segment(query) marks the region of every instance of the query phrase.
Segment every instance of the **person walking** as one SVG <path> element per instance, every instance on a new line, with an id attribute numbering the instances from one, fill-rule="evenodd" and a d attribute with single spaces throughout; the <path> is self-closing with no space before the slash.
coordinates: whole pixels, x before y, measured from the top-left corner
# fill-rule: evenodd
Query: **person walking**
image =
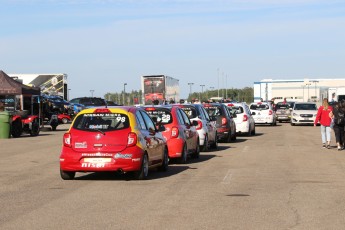
<path id="1" fill-rule="evenodd" d="M 320 123 L 321 129 L 322 147 L 325 148 L 330 148 L 331 134 L 331 129 L 330 127 L 332 119 L 330 116 L 331 111 L 332 113 L 333 108 L 329 105 L 328 100 L 327 98 L 324 98 L 321 106 L 319 107 L 314 124 L 315 128 L 319 122 Z"/>
<path id="2" fill-rule="evenodd" d="M 345 102 L 343 101 L 339 102 L 335 102 L 333 110 L 330 114 L 330 115 L 334 122 L 334 124 L 333 128 L 337 145 L 338 152 L 339 151 L 343 149 L 344 149 L 344 131 L 345 121 L 344 117 L 345 111 Z"/>

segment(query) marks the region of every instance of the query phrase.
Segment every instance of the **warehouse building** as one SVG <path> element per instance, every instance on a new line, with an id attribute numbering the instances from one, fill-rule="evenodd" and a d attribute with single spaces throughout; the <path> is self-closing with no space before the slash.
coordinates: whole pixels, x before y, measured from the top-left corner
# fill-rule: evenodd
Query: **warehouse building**
<path id="1" fill-rule="evenodd" d="M 309 79 L 305 78 L 307 79 L 282 80 L 264 79 L 259 82 L 254 82 L 254 101 L 257 102 L 261 100 L 265 101 L 269 101 L 274 98 L 276 103 L 283 100 L 285 97 L 288 101 L 311 102 L 316 102 L 320 104 L 323 98 L 328 98 L 331 102 L 333 92 L 336 92 L 336 89 L 340 87 L 345 87 L 345 79 Z"/>

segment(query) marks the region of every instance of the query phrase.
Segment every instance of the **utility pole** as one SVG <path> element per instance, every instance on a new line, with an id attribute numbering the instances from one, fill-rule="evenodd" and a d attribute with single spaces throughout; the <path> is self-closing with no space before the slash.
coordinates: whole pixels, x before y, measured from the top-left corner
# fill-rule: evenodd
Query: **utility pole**
<path id="1" fill-rule="evenodd" d="M 90 90 L 91 94 L 91 97 L 93 97 L 93 94 L 95 90 Z"/>
<path id="2" fill-rule="evenodd" d="M 192 85 L 194 85 L 194 83 L 188 83 L 188 84 L 190 87 L 190 94 L 189 94 L 191 97 L 192 93 Z"/>
<path id="3" fill-rule="evenodd" d="M 206 85 L 200 85 L 202 88 L 202 92 L 200 98 L 199 97 L 200 103 L 203 95 L 203 87 Z"/>
<path id="4" fill-rule="evenodd" d="M 126 87 L 127 83 L 124 83 L 124 87 L 123 96 L 123 105 L 125 105 L 125 101 Z"/>

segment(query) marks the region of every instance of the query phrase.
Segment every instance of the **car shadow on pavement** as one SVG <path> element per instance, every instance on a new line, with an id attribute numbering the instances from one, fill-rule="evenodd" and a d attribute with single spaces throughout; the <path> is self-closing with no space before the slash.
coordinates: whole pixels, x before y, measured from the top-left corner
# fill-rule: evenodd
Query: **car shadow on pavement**
<path id="1" fill-rule="evenodd" d="M 106 180 L 113 181 L 136 181 L 131 173 L 126 173 L 122 174 L 115 172 L 92 172 L 94 173 L 83 174 L 79 174 L 81 173 L 76 174 L 75 180 L 97 180 L 108 181 Z M 156 169 L 153 169 L 149 171 L 148 178 L 147 180 L 151 180 L 163 178 L 172 176 L 180 173 L 184 171 L 189 169 L 189 166 L 185 165 L 175 165 L 173 166 L 169 165 L 168 171 L 165 172 L 161 172 Z"/>

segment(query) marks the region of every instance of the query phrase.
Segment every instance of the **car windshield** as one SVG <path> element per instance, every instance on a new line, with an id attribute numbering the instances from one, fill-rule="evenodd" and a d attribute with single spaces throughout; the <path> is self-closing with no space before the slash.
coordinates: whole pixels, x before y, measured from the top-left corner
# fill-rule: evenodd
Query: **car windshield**
<path id="1" fill-rule="evenodd" d="M 221 111 L 220 107 L 216 106 L 205 106 L 205 110 L 207 111 L 209 116 L 218 116 L 222 115 L 222 111 Z"/>
<path id="2" fill-rule="evenodd" d="M 79 130 L 96 131 L 112 131 L 117 130 L 124 129 L 129 127 L 129 119 L 127 115 L 119 113 L 92 113 L 88 114 L 82 114 L 78 116 L 77 117 L 74 122 L 73 127 L 74 128 Z"/>
<path id="3" fill-rule="evenodd" d="M 317 110 L 317 108 L 316 104 L 295 104 L 294 110 Z"/>
<path id="4" fill-rule="evenodd" d="M 153 118 L 157 118 L 157 121 L 164 125 L 165 124 L 169 124 L 173 122 L 173 118 L 171 113 L 169 109 L 159 108 L 145 108 L 145 110 L 150 117 Z"/>
<path id="5" fill-rule="evenodd" d="M 196 108 L 189 106 L 191 107 L 182 107 L 182 108 L 187 115 L 189 119 L 195 118 L 197 117 L 197 113 Z"/>
<path id="6" fill-rule="evenodd" d="M 268 110 L 269 108 L 268 104 L 251 104 L 250 109 L 251 110 Z"/>

